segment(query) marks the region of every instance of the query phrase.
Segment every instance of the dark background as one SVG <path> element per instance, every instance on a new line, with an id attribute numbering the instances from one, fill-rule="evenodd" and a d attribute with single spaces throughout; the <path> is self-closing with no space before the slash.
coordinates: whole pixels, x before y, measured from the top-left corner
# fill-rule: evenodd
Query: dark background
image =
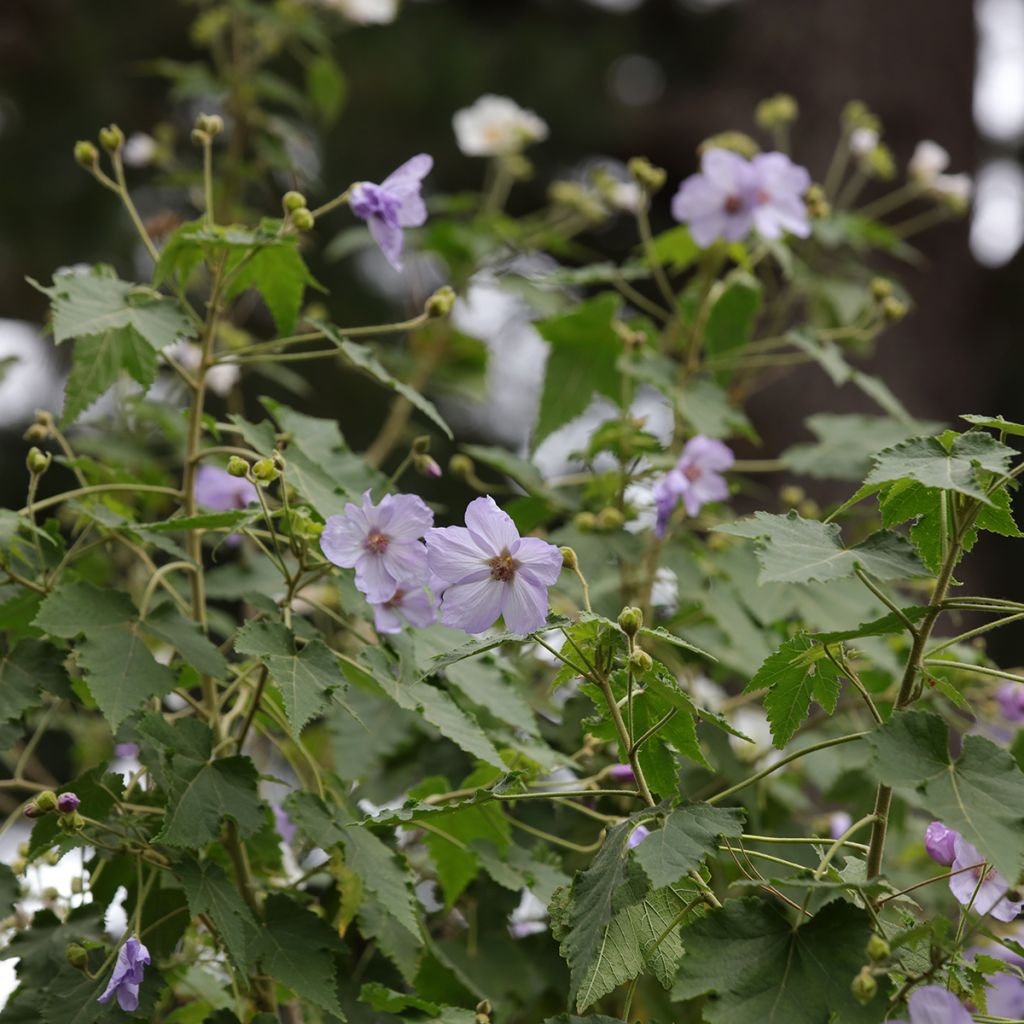
<path id="1" fill-rule="evenodd" d="M 512 208 L 527 208 L 543 199 L 543 182 L 570 169 L 582 156 L 601 154 L 624 159 L 641 152 L 667 169 L 672 184 L 694 170 L 696 144 L 724 128 L 753 131 L 752 110 L 759 99 L 782 90 L 798 98 L 802 115 L 794 134 L 794 156 L 821 179 L 834 146 L 839 112 L 847 99 L 862 99 L 883 118 L 886 139 L 902 168 L 919 139 L 935 138 L 952 153 L 952 170 L 974 171 L 992 148 L 978 134 L 971 115 L 976 43 L 974 12 L 969 0 L 763 0 L 721 4 L 704 13 L 675 0 L 648 0 L 631 13 L 612 13 L 579 0 L 438 0 L 406 3 L 396 24 L 340 33 L 335 50 L 349 80 L 348 106 L 323 141 L 323 190 L 310 201 L 325 200 L 354 178 L 378 179 L 414 151 L 429 150 L 438 161 L 431 186 L 439 192 L 478 187 L 483 165 L 458 154 L 450 128 L 451 113 L 486 91 L 508 94 L 550 123 L 551 139 L 533 150 L 538 178 L 514 193 Z M 115 204 L 71 160 L 72 143 L 114 120 L 130 134 L 172 116 L 165 83 L 144 72 L 143 62 L 156 57 L 194 58 L 187 31 L 194 9 L 167 0 L 2 0 L 0 12 L 0 316 L 42 322 L 44 299 L 23 283 L 26 275 L 45 279 L 57 265 L 106 259 L 130 274 L 134 236 Z M 883 375 L 915 416 L 954 423 L 957 413 L 975 411 L 1023 419 L 1018 330 L 1022 270 L 1018 257 L 996 271 L 977 264 L 968 247 L 967 219 L 940 226 L 921 239 L 922 266 L 900 269 L 914 303 L 914 314 L 889 332 L 869 368 Z M 835 392 L 818 370 L 808 368 L 762 394 L 751 411 L 768 455 L 803 437 L 802 418 L 810 410 L 868 410 L 861 395 L 849 389 Z M 352 279 L 350 262 L 313 261 L 316 274 L 331 289 L 331 313 L 346 324 L 382 313 L 382 299 L 365 296 Z M 1019 592 L 1015 549 L 996 540 L 982 545 L 971 569 L 972 583 L 1012 598 Z M 613 88 L 616 60 L 638 54 L 649 58 L 664 77 L 663 88 L 650 103 L 628 105 Z M 353 444 L 361 440 L 354 403 L 336 400 L 319 411 L 353 421 Z M 17 501 L 23 491 L 19 468 L 5 475 L 5 496 Z M 669 225 L 665 195 L 654 227 Z"/>

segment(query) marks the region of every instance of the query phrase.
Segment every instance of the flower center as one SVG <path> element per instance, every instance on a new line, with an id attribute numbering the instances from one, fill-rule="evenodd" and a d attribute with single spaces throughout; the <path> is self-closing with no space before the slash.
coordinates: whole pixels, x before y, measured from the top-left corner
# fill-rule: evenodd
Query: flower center
<path id="1" fill-rule="evenodd" d="M 390 600 L 384 603 L 386 608 L 391 608 L 400 607 L 404 596 L 404 591 L 398 588 Z"/>
<path id="2" fill-rule="evenodd" d="M 732 194 L 726 197 L 724 204 L 724 209 L 727 214 L 736 214 L 742 209 L 743 203 L 740 195 Z"/>
<path id="3" fill-rule="evenodd" d="M 696 465 L 690 465 L 681 470 L 682 474 L 689 482 L 694 482 L 702 477 L 702 471 L 700 467 Z"/>
<path id="4" fill-rule="evenodd" d="M 772 198 L 771 194 L 766 189 L 760 189 L 756 192 L 755 200 L 757 204 L 762 205 L 770 202 Z"/>
<path id="5" fill-rule="evenodd" d="M 379 530 L 373 529 L 367 536 L 365 542 L 366 549 L 373 554 L 380 555 L 384 553 L 388 547 L 390 538 Z"/>
<path id="6" fill-rule="evenodd" d="M 507 551 L 503 551 L 502 554 L 490 560 L 489 564 L 491 572 L 491 578 L 500 582 L 510 582 L 514 577 L 518 564 Z"/>
<path id="7" fill-rule="evenodd" d="M 396 226 L 398 222 L 398 213 L 402 200 L 374 183 L 364 182 L 357 185 L 352 191 L 350 199 L 350 206 L 354 214 L 364 219 L 374 217 L 381 219 L 390 225 Z"/>

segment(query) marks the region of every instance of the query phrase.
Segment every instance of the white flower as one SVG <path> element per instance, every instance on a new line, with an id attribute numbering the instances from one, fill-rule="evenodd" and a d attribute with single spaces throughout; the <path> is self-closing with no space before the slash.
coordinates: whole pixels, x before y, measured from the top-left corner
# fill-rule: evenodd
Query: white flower
<path id="1" fill-rule="evenodd" d="M 124 164 L 131 167 L 144 167 L 151 163 L 157 152 L 157 143 L 150 135 L 143 133 L 133 133 L 125 142 L 122 153 Z"/>
<path id="2" fill-rule="evenodd" d="M 398 0 L 321 0 L 322 4 L 338 11 L 345 17 L 356 24 L 387 24 L 394 21 L 398 13 Z"/>
<path id="3" fill-rule="evenodd" d="M 656 570 L 652 585 L 651 598 L 652 605 L 665 617 L 672 617 L 677 610 L 679 597 L 678 588 L 678 578 L 675 572 L 668 568 L 663 567 Z"/>
<path id="4" fill-rule="evenodd" d="M 523 888 L 519 905 L 512 912 L 509 916 L 509 930 L 512 936 L 517 939 L 547 931 L 547 907 L 531 890 Z"/>
<path id="5" fill-rule="evenodd" d="M 925 185 L 932 185 L 948 166 L 950 161 L 949 153 L 936 142 L 929 140 L 919 142 L 908 164 L 908 172 L 911 178 Z"/>
<path id="6" fill-rule="evenodd" d="M 237 364 L 221 363 L 208 368 L 206 376 L 206 382 L 209 389 L 218 396 L 225 397 L 231 392 L 240 379 L 240 368 Z M 166 352 L 183 368 L 192 374 L 199 369 L 201 358 L 201 348 L 193 342 L 179 341 Z"/>
<path id="7" fill-rule="evenodd" d="M 857 128 L 851 133 L 849 142 L 850 148 L 854 155 L 861 157 L 866 156 L 876 149 L 880 140 L 879 133 L 874 129 L 862 126 Z"/>
<path id="8" fill-rule="evenodd" d="M 527 145 L 545 139 L 548 134 L 548 126 L 538 115 L 521 107 L 509 98 L 488 94 L 480 97 L 472 106 L 457 111 L 453 117 L 453 126 L 459 148 L 466 156 L 499 156 L 517 153 Z"/>
<path id="9" fill-rule="evenodd" d="M 956 174 L 938 174 L 931 183 L 932 190 L 943 197 L 965 204 L 970 200 L 973 189 L 973 183 L 971 175 L 964 173 Z"/>

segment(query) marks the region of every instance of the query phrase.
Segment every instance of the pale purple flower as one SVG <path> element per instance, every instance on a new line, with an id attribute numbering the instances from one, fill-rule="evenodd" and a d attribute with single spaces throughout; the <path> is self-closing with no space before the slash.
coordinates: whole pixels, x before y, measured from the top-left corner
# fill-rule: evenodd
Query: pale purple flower
<path id="1" fill-rule="evenodd" d="M 129 742 L 116 744 L 114 750 L 115 756 L 119 758 L 134 758 L 138 757 L 140 750 L 137 744 Z"/>
<path id="2" fill-rule="evenodd" d="M 1008 721 L 1014 723 L 1024 723 L 1024 685 L 1010 682 L 1000 687 L 996 692 L 996 698 L 1004 718 Z"/>
<path id="3" fill-rule="evenodd" d="M 329 517 L 320 539 L 322 553 L 335 565 L 356 570 L 356 586 L 372 604 L 379 604 L 391 600 L 400 584 L 425 583 L 428 575 L 426 550 L 419 540 L 433 524 L 433 513 L 418 496 L 405 494 L 387 495 L 375 506 L 368 490 L 363 494 L 362 507 L 347 503 L 344 514 Z"/>
<path id="4" fill-rule="evenodd" d="M 987 864 L 982 863 L 985 859 L 976 848 L 958 835 L 955 841 L 955 858 L 952 865 L 953 870 L 959 872 L 949 879 L 950 890 L 961 905 L 970 907 L 981 916 L 989 914 L 997 920 L 1005 922 L 1013 921 L 1020 913 L 1024 902 L 1019 892 L 1010 893 L 1010 887 L 1005 877 Z"/>
<path id="5" fill-rule="evenodd" d="M 928 985 L 915 990 L 908 999 L 909 1024 L 973 1024 L 971 1015 L 951 992 L 939 985 Z M 908 1024 L 905 1020 L 893 1020 L 888 1024 Z"/>
<path id="6" fill-rule="evenodd" d="M 1024 1020 L 1024 980 L 1020 972 L 1024 967 L 1024 959 L 1000 946 L 987 946 L 970 951 L 975 955 L 981 953 L 1000 959 L 1017 968 L 1017 973 L 1000 971 L 986 976 L 988 987 L 986 998 L 986 1008 L 989 1016 L 1011 1020 Z"/>
<path id="7" fill-rule="evenodd" d="M 955 846 L 956 840 L 961 838 L 959 833 L 945 826 L 942 822 L 934 821 L 927 826 L 924 842 L 926 850 L 929 856 L 940 865 L 947 866 L 951 865 L 956 857 Z"/>
<path id="8" fill-rule="evenodd" d="M 705 503 L 727 499 L 729 493 L 727 483 L 721 473 L 731 467 L 734 461 L 734 454 L 723 442 L 698 434 L 687 442 L 676 465 L 655 487 L 655 502 L 657 511 L 656 534 L 663 536 L 676 505 L 682 500 L 689 516 L 696 517 Z"/>
<path id="9" fill-rule="evenodd" d="M 436 620 L 435 604 L 430 594 L 419 584 L 404 586 L 400 585 L 388 601 L 373 604 L 376 631 L 380 633 L 393 634 L 401 632 L 404 624 L 422 628 L 433 624 Z"/>
<path id="10" fill-rule="evenodd" d="M 74 792 L 66 792 L 61 794 L 57 798 L 57 808 L 62 813 L 71 813 L 77 810 L 81 802 L 79 797 Z"/>
<path id="11" fill-rule="evenodd" d="M 216 511 L 243 510 L 249 505 L 258 502 L 258 494 L 254 484 L 242 477 L 235 477 L 223 469 L 203 464 L 197 471 L 195 482 L 195 494 L 197 503 L 209 509 Z"/>
<path id="12" fill-rule="evenodd" d="M 106 989 L 97 1001 L 106 1004 L 116 994 L 118 1005 L 125 1012 L 137 1011 L 139 999 L 139 988 L 143 980 L 144 967 L 151 963 L 149 951 L 134 935 L 126 941 L 119 951 L 112 975 Z"/>
<path id="13" fill-rule="evenodd" d="M 837 840 L 841 837 L 849 830 L 853 823 L 852 817 L 848 812 L 842 811 L 838 811 L 831 814 L 829 820 L 829 830 L 830 836 L 833 840 Z"/>
<path id="14" fill-rule="evenodd" d="M 627 848 L 632 849 L 640 845 L 650 834 L 650 830 L 645 826 L 641 824 L 636 827 L 631 834 L 627 842 Z"/>
<path id="15" fill-rule="evenodd" d="M 547 616 L 547 591 L 557 580 L 562 567 L 562 555 L 558 548 L 538 538 L 521 538 L 511 518 L 488 496 L 477 498 L 468 505 L 465 515 L 466 528 L 455 526 L 431 529 L 426 538 L 432 585 L 441 598 L 441 620 L 443 624 L 473 633 L 483 632 L 503 615 L 508 630 L 526 635 L 544 627 Z"/>
<path id="16" fill-rule="evenodd" d="M 513 938 L 518 939 L 541 933 L 547 930 L 547 907 L 530 889 L 523 889 L 520 902 L 509 916 L 509 932 Z"/>
<path id="17" fill-rule="evenodd" d="M 297 829 L 288 814 L 280 804 L 272 803 L 271 807 L 274 819 L 275 828 L 282 841 L 286 846 L 290 846 L 296 834 Z"/>
<path id="18" fill-rule="evenodd" d="M 635 781 L 635 774 L 631 765 L 627 764 L 616 764 L 611 767 L 608 772 L 608 777 L 615 782 L 626 783 Z"/>
<path id="19" fill-rule="evenodd" d="M 702 156 L 701 171 L 684 180 L 672 202 L 672 214 L 678 221 L 687 224 L 694 241 L 703 248 L 720 239 L 730 242 L 741 241 L 754 229 L 764 238 L 777 239 L 786 231 L 803 238 L 810 234 L 809 219 L 803 197 L 811 182 L 808 172 L 781 153 L 759 154 L 749 161 L 732 151 L 721 149 L 708 149 Z"/>
<path id="20" fill-rule="evenodd" d="M 400 270 L 404 239 L 403 228 L 421 226 L 427 218 L 426 206 L 420 194 L 422 180 L 433 167 L 433 158 L 427 154 L 419 154 L 402 165 L 379 184 L 361 182 L 352 186 L 349 203 L 353 213 L 367 222 L 370 232 L 388 261 L 396 270 Z"/>

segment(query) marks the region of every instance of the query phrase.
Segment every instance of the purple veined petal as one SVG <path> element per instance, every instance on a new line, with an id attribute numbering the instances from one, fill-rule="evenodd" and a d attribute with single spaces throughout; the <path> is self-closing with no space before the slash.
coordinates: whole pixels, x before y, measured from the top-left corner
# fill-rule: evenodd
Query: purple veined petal
<path id="1" fill-rule="evenodd" d="M 400 608 L 402 616 L 413 626 L 419 628 L 424 628 L 436 622 L 436 611 L 435 602 L 425 589 L 421 587 L 404 592 Z"/>
<path id="2" fill-rule="evenodd" d="M 709 219 L 722 213 L 727 193 L 716 186 L 705 177 L 698 174 L 685 179 L 680 185 L 671 203 L 672 217 L 681 222 L 697 221 L 705 218 Z"/>
<path id="3" fill-rule="evenodd" d="M 386 571 L 395 581 L 407 581 L 422 584 L 426 582 L 429 573 L 426 548 L 418 540 L 408 541 L 396 541 L 392 540 L 380 558 Z"/>
<path id="4" fill-rule="evenodd" d="M 931 858 L 937 863 L 944 866 L 950 866 L 956 858 L 955 841 L 961 837 L 958 832 L 949 828 L 939 821 L 933 821 L 928 826 L 925 832 L 924 842 L 926 851 Z"/>
<path id="5" fill-rule="evenodd" d="M 387 224 L 383 219 L 373 216 L 366 221 L 371 234 L 385 257 L 395 270 L 401 271 L 402 267 L 401 259 L 404 243 L 404 233 L 400 226 Z"/>
<path id="6" fill-rule="evenodd" d="M 362 531 L 353 523 L 342 516 L 335 515 L 328 518 L 320 538 L 320 546 L 323 553 L 330 562 L 344 568 L 352 568 L 365 553 L 364 542 L 367 530 Z"/>
<path id="7" fill-rule="evenodd" d="M 402 632 L 403 624 L 396 607 L 390 603 L 373 604 L 375 629 L 379 634 L 397 634 Z"/>
<path id="8" fill-rule="evenodd" d="M 548 599 L 547 589 L 544 585 L 534 581 L 528 573 L 518 569 L 510 583 L 500 584 L 504 589 L 502 611 L 506 627 L 512 632 L 524 635 L 543 628 L 547 621 Z"/>
<path id="9" fill-rule="evenodd" d="M 510 551 L 514 559 L 524 569 L 528 569 L 533 577 L 546 586 L 552 586 L 558 579 L 561 573 L 563 561 L 560 549 L 550 543 L 534 537 L 524 537 L 517 542 Z"/>
<path id="10" fill-rule="evenodd" d="M 388 571 L 381 556 L 370 553 L 365 553 L 356 564 L 356 586 L 367 598 L 372 603 L 381 603 L 389 601 L 393 596 L 397 588 L 397 581 Z"/>
<path id="11" fill-rule="evenodd" d="M 465 517 L 466 524 L 474 540 L 483 551 L 493 557 L 510 550 L 519 539 L 519 533 L 509 515 L 501 510 L 489 495 L 474 499 L 467 507 Z"/>
<path id="12" fill-rule="evenodd" d="M 733 151 L 719 148 L 710 148 L 703 153 L 701 161 L 701 173 L 724 193 L 740 196 L 744 196 L 756 187 L 757 177 L 751 162 Z"/>
<path id="13" fill-rule="evenodd" d="M 953 994 L 940 985 L 928 985 L 915 990 L 908 999 L 908 1006 L 911 1024 L 972 1024 L 972 1017 Z"/>
<path id="14" fill-rule="evenodd" d="M 469 530 L 463 526 L 433 527 L 426 536 L 428 567 L 434 579 L 430 587 L 436 593 L 451 585 L 478 581 L 490 576 L 490 569 L 487 563 L 488 554 L 480 549 Z"/>
<path id="15" fill-rule="evenodd" d="M 444 592 L 441 607 L 441 623 L 471 633 L 481 633 L 495 623 L 501 613 L 505 584 L 488 577 L 478 581 L 450 586 Z"/>
<path id="16" fill-rule="evenodd" d="M 699 465 L 703 468 L 718 471 L 723 471 L 731 468 L 735 461 L 735 456 L 731 449 L 721 441 L 704 435 L 696 435 L 685 443 L 681 456 L 681 461 L 685 459 Z"/>
<path id="17" fill-rule="evenodd" d="M 397 213 L 398 225 L 403 228 L 420 227 L 427 221 L 427 209 L 425 201 L 418 193 L 403 199 Z"/>
<path id="18" fill-rule="evenodd" d="M 777 152 L 755 154 L 751 164 L 758 187 L 766 191 L 774 198 L 784 195 L 802 197 L 811 186 L 811 176 L 805 167 L 796 164 L 785 154 Z"/>
<path id="19" fill-rule="evenodd" d="M 978 849 L 958 835 L 955 842 L 956 857 L 952 865 L 953 870 L 959 872 L 949 879 L 950 890 L 961 905 L 970 907 L 981 916 L 990 914 L 1000 921 L 1012 921 L 1019 915 L 1022 901 L 1012 901 L 1005 898 L 1010 886 L 1005 877 L 993 868 L 976 867 L 969 872 L 961 869 L 981 864 L 984 859 Z"/>
<path id="20" fill-rule="evenodd" d="M 433 524 L 433 512 L 419 496 L 411 494 L 395 494 L 385 496 L 380 503 L 381 517 L 381 528 L 391 537 L 396 540 L 415 540 L 421 538 Z"/>
<path id="21" fill-rule="evenodd" d="M 151 963 L 149 950 L 133 935 L 120 948 L 108 985 L 97 1001 L 106 1005 L 116 993 L 119 1007 L 126 1012 L 134 1012 L 138 1005 L 138 989 L 143 979 L 144 967 Z"/>
<path id="22" fill-rule="evenodd" d="M 413 194 L 418 194 L 423 180 L 433 167 L 433 158 L 429 154 L 421 153 L 411 158 L 401 165 L 380 183 L 380 187 L 390 193 L 404 199 Z"/>

